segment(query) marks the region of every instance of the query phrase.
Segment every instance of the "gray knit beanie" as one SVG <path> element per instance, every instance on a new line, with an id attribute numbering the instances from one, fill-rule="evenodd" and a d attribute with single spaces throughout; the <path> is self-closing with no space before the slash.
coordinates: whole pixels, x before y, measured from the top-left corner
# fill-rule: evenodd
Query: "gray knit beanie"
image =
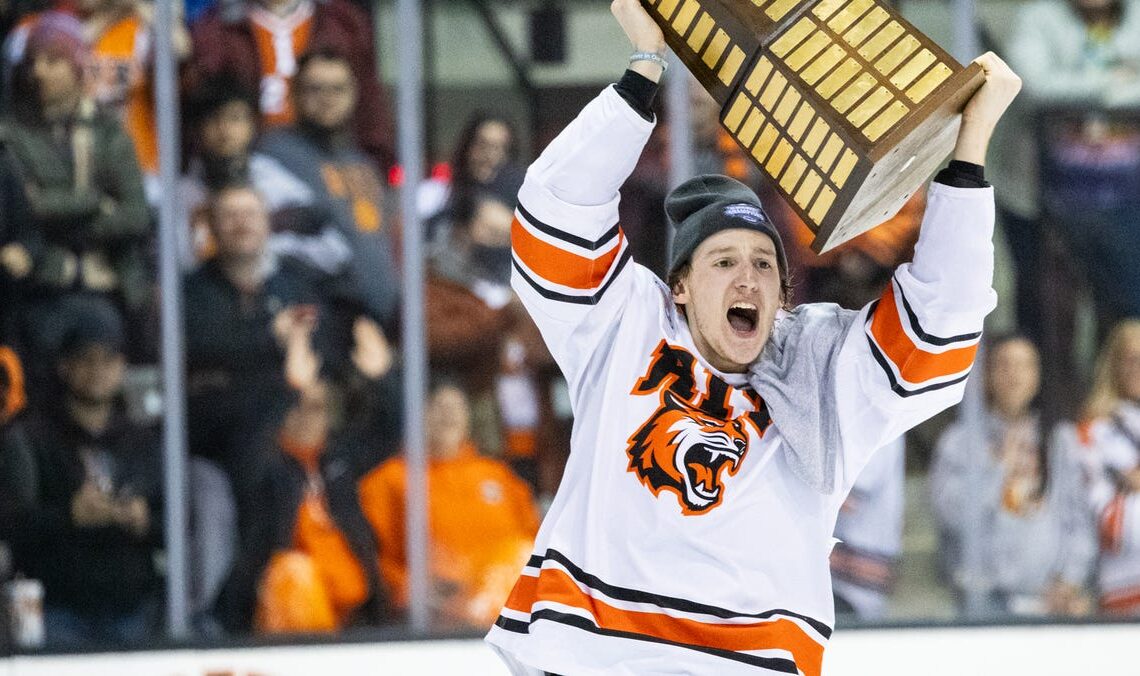
<path id="1" fill-rule="evenodd" d="M 788 277 L 788 267 L 781 237 L 754 192 L 741 182 L 726 176 L 709 174 L 693 178 L 676 187 L 665 199 L 665 211 L 670 223 L 675 229 L 669 268 L 670 275 L 689 261 L 692 254 L 702 241 L 722 230 L 737 228 L 749 229 L 768 235 L 775 245 L 781 282 L 786 285 Z"/>

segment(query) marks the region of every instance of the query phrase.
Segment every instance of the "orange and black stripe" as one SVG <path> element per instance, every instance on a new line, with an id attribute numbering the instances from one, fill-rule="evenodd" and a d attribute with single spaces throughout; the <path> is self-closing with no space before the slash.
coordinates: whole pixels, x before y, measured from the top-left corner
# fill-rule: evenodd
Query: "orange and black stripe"
<path id="1" fill-rule="evenodd" d="M 544 223 L 536 218 L 520 204 L 511 228 L 512 260 L 515 270 L 534 290 L 547 299 L 570 303 L 593 305 L 597 303 L 631 257 L 628 245 L 617 223 L 596 240 L 589 240 L 558 229 Z"/>
<path id="2" fill-rule="evenodd" d="M 981 332 L 944 337 L 929 334 L 924 330 L 897 280 L 893 279 L 879 299 L 875 301 L 868 315 L 866 333 L 871 352 L 886 374 L 894 392 L 904 398 L 956 385 L 966 380 L 972 367 Z"/>
<path id="3" fill-rule="evenodd" d="M 518 633 L 528 633 L 530 625 L 539 621 L 549 621 L 573 627 L 594 634 L 676 646 L 766 669 L 770 672 L 819 676 L 825 642 L 832 630 L 824 623 L 804 615 L 785 610 L 772 610 L 761 613 L 742 613 L 678 598 L 610 585 L 585 572 L 556 550 L 547 550 L 545 557 L 532 557 L 510 596 L 496 624 L 499 628 Z M 791 657 L 758 655 L 767 651 Z"/>

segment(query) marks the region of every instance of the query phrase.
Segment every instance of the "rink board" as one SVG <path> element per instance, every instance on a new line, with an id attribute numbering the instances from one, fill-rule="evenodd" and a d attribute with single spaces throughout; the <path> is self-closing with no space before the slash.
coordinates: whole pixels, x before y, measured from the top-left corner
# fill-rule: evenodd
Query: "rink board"
<path id="1" fill-rule="evenodd" d="M 1055 675 L 1140 673 L 1122 671 L 1122 665 L 1135 665 L 1135 646 L 1140 645 L 1140 625 L 1107 624 L 1097 625 L 939 629 L 838 630 L 825 659 L 824 676 L 912 676 L 918 672 L 928 676 L 1007 676 L 1011 674 Z M 337 676 L 345 674 L 507 676 L 507 672 L 486 645 L 477 640 L 455 640 L 214 650 L 179 650 L 158 652 L 44 657 L 16 657 L 0 661 L 0 676 L 255 676 Z"/>

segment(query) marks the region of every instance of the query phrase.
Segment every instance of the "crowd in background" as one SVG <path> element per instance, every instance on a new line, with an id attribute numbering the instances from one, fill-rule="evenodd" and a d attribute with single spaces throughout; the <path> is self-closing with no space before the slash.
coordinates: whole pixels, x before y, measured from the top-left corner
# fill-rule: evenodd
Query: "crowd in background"
<path id="1" fill-rule="evenodd" d="M 390 106 L 378 81 L 371 16 L 349 0 L 233 0 L 186 4 L 187 21 L 175 30 L 184 122 L 177 235 L 184 275 L 191 595 L 194 631 L 202 637 L 325 631 L 403 623 L 410 602 L 404 536 L 407 478 L 402 454 L 399 237 Z M 161 403 L 145 374 L 158 360 L 156 257 L 157 145 L 152 92 L 153 6 L 145 0 L 68 0 L 49 6 L 3 5 L 0 116 L 0 580 L 15 575 L 42 581 L 48 645 L 116 645 L 161 636 L 164 586 Z M 1140 211 L 1140 2 L 1127 0 L 1030 0 L 998 48 L 1024 80 L 1025 90 L 986 171 L 997 187 L 1001 229 L 1016 275 L 1015 331 L 984 340 L 984 425 L 950 424 L 939 434 L 929 461 L 930 503 L 937 521 L 941 571 L 963 614 L 1041 616 L 1140 613 L 1140 268 Z M 513 202 L 528 158 L 508 116 L 476 112 L 459 135 L 447 172 L 423 183 L 416 197 L 428 247 L 425 317 L 432 380 L 427 403 L 431 610 L 440 629 L 482 628 L 492 621 L 530 550 L 543 505 L 557 488 L 569 444 L 570 413 L 562 377 L 510 287 Z M 828 256 L 809 252 L 810 234 L 717 123 L 718 107 L 694 82 L 691 95 L 698 171 L 728 174 L 753 186 L 784 231 L 796 283 L 794 302 L 827 301 L 854 308 L 872 300 L 911 253 L 924 207 L 920 192 L 892 220 Z M 883 449 L 857 483 L 841 514 L 832 561 L 838 614 L 866 620 L 883 617 L 900 561 L 906 446 L 902 438 Z M 622 225 L 637 261 L 659 272 L 665 267 L 666 116 L 622 195 Z M 1087 380 L 1072 337 L 1081 288 L 1090 296 L 1099 355 Z"/>

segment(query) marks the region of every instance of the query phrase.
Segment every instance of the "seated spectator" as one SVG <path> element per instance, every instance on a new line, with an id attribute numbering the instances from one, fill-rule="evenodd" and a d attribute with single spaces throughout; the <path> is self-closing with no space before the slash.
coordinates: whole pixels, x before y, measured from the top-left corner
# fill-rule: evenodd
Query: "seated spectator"
<path id="1" fill-rule="evenodd" d="M 147 193 L 152 202 L 158 198 L 158 148 L 152 79 L 153 65 L 153 36 L 154 3 L 148 0 L 79 0 L 75 4 L 55 3 L 63 11 L 73 12 L 81 22 L 92 51 L 86 76 L 90 92 L 97 104 L 117 119 L 133 142 L 137 158 L 146 178 Z M 52 13 L 29 14 L 8 38 L 5 58 L 14 64 L 22 58 L 25 41 L 40 19 Z M 180 60 L 189 55 L 190 45 L 189 35 L 179 17 L 173 28 L 175 55 Z M 182 10 L 179 2 L 176 11 Z"/>
<path id="2" fill-rule="evenodd" d="M 837 617 L 865 621 L 880 620 L 885 616 L 889 597 L 895 580 L 902 542 L 905 477 L 905 440 L 901 437 L 875 453 L 859 475 L 840 511 L 834 533 L 838 541 L 831 552 L 830 561 Z"/>
<path id="3" fill-rule="evenodd" d="M 297 125 L 274 130 L 262 137 L 258 150 L 278 161 L 313 192 L 314 202 L 307 218 L 311 225 L 301 230 L 310 232 L 327 222 L 333 223 L 348 243 L 352 258 L 345 273 L 335 277 L 327 292 L 342 310 L 339 314 L 348 319 L 360 313 L 365 313 L 389 331 L 395 326 L 398 297 L 398 274 L 392 252 L 393 220 L 385 211 L 384 184 L 375 167 L 363 153 L 351 134 L 352 116 L 361 83 L 350 61 L 334 50 L 309 52 L 298 62 L 294 95 L 296 102 Z"/>
<path id="4" fill-rule="evenodd" d="M 91 304 L 71 318 L 56 364 L 63 391 L 62 398 L 38 407 L 28 421 L 28 438 L 33 445 L 39 492 L 37 503 L 18 516 L 27 538 L 17 552 L 17 569 L 43 582 L 45 593 L 44 619 L 48 645 L 118 645 L 144 641 L 158 633 L 162 582 L 154 561 L 161 544 L 161 444 L 156 430 L 137 427 L 124 415 L 121 398 L 125 368 L 123 325 L 113 308 L 105 304 Z"/>
<path id="5" fill-rule="evenodd" d="M 258 507 L 257 483 L 267 461 L 260 440 L 279 425 L 291 399 L 284 375 L 284 338 L 281 327 L 289 324 L 297 314 L 317 319 L 321 306 L 308 271 L 288 259 L 279 259 L 268 249 L 269 221 L 264 201 L 252 186 L 239 184 L 224 188 L 214 195 L 210 212 L 210 227 L 218 252 L 184 279 L 189 438 L 191 452 L 219 464 L 230 475 L 242 524 L 255 514 Z"/>
<path id="6" fill-rule="evenodd" d="M 191 154 L 187 170 L 178 186 L 184 225 L 178 233 L 188 239 L 182 243 L 181 259 L 185 265 L 191 266 L 204 260 L 214 253 L 215 246 L 209 234 L 208 215 L 209 194 L 233 183 L 250 183 L 263 196 L 270 214 L 292 205 L 307 205 L 313 202 L 312 190 L 273 159 L 262 153 L 251 151 L 259 129 L 255 94 L 242 89 L 240 83 L 231 77 L 223 75 L 208 81 L 194 92 L 195 97 L 187 107 L 191 114 Z"/>
<path id="7" fill-rule="evenodd" d="M 502 184 L 506 190 L 499 196 L 513 205 L 524 169 L 518 164 L 516 134 L 512 123 L 505 117 L 486 112 L 477 112 L 470 117 L 459 135 L 451 161 L 449 173 L 445 176 L 433 177 L 422 183 L 417 198 L 417 207 L 421 218 L 429 221 L 449 208 L 458 194 L 480 189 L 493 189 Z M 509 189 L 513 181 L 514 191 Z"/>
<path id="8" fill-rule="evenodd" d="M 1027 339 L 1015 335 L 993 339 L 985 355 L 986 413 L 984 430 L 972 430 L 960 421 L 950 425 L 938 441 L 930 477 L 933 506 L 942 537 L 941 551 L 965 613 L 980 614 L 1081 616 L 1091 609 L 1085 588 L 1095 555 L 1095 541 L 1077 466 L 1063 444 L 1056 442 L 1048 449 L 1041 421 L 1033 405 L 1040 386 L 1040 355 Z"/>
<path id="9" fill-rule="evenodd" d="M 504 463 L 481 456 L 470 438 L 470 406 L 462 390 L 451 384 L 437 384 L 430 392 L 425 421 L 429 459 L 427 474 L 428 518 L 432 581 L 430 598 L 434 627 L 488 627 L 507 597 L 513 584 L 510 580 L 526 562 L 540 519 L 530 490 Z M 405 459 L 395 457 L 368 474 L 360 483 L 360 501 L 379 541 L 381 570 L 397 609 L 408 609 L 408 566 L 406 552 L 406 514 L 407 480 Z"/>
<path id="10" fill-rule="evenodd" d="M 323 357 L 313 348 L 314 325 L 310 317 L 292 323 L 285 329 L 287 381 L 298 391 L 298 398 L 270 443 L 271 461 L 261 492 L 258 523 L 227 591 L 237 597 L 225 599 L 231 626 L 241 625 L 252 613 L 254 629 L 266 633 L 331 631 L 358 624 L 375 625 L 389 620 L 386 591 L 380 580 L 376 540 L 364 515 L 355 482 L 394 450 L 383 437 L 370 436 L 370 421 L 360 420 L 359 399 L 361 382 L 384 400 L 388 408 L 369 407 L 369 413 L 391 421 L 399 389 L 391 375 L 393 360 L 385 345 L 378 350 L 358 350 L 352 357 L 356 378 L 332 377 Z"/>
<path id="11" fill-rule="evenodd" d="M 380 578 L 376 539 L 365 517 L 355 484 L 361 475 L 361 460 L 374 454 L 366 447 L 369 441 L 344 430 L 339 389 L 326 379 L 317 378 L 302 386 L 298 403 L 289 412 L 277 438 L 278 461 L 271 472 L 263 513 L 267 515 L 269 541 L 265 543 L 266 565 L 259 584 L 255 628 L 263 633 L 332 631 L 356 624 L 377 625 L 387 620 L 387 592 Z"/>
<path id="12" fill-rule="evenodd" d="M 354 145 L 370 158 L 374 171 L 387 172 L 394 158 L 391 146 L 393 135 L 388 105 L 378 80 L 372 21 L 364 12 L 347 0 L 240 0 L 236 2 L 220 3 L 192 26 L 193 57 L 185 76 L 190 92 L 208 78 L 227 73 L 239 81 L 245 90 L 261 92 L 260 105 L 261 119 L 267 129 L 289 125 L 300 119 L 294 106 L 296 99 L 296 78 L 300 71 L 301 56 L 307 53 L 331 51 L 341 56 L 350 67 L 358 94 L 350 102 L 346 124 Z"/>
<path id="13" fill-rule="evenodd" d="M 1084 421 L 1065 438 L 1085 470 L 1087 493 L 1098 524 L 1100 539 L 1098 581 L 1100 609 L 1107 614 L 1140 617 L 1140 518 L 1140 421 L 1140 319 L 1124 320 L 1113 329 L 1098 358 L 1094 381 L 1083 411 Z"/>
<path id="14" fill-rule="evenodd" d="M 0 258 L 7 273 L 24 285 L 22 320 L 26 366 L 48 364 L 54 346 L 47 343 L 47 332 L 62 296 L 79 292 L 111 297 L 133 317 L 150 299 L 151 289 L 139 245 L 149 230 L 149 220 L 141 176 L 130 138 L 112 117 L 98 109 L 84 93 L 83 74 L 89 55 L 80 24 L 67 14 L 49 13 L 38 18 L 28 35 L 24 58 L 16 72 L 16 108 L 0 124 L 0 143 L 7 145 L 25 189 L 31 217 L 13 237 Z"/>
<path id="15" fill-rule="evenodd" d="M 431 248 L 426 293 L 426 313 L 429 358 L 432 368 L 462 375 L 474 413 L 474 438 L 484 453 L 507 456 L 528 479 L 533 479 L 538 432 L 543 423 L 533 373 L 551 360 L 533 322 L 527 317 L 510 287 L 512 208 L 489 192 L 463 194 L 455 206 L 455 220 L 440 229 Z"/>

